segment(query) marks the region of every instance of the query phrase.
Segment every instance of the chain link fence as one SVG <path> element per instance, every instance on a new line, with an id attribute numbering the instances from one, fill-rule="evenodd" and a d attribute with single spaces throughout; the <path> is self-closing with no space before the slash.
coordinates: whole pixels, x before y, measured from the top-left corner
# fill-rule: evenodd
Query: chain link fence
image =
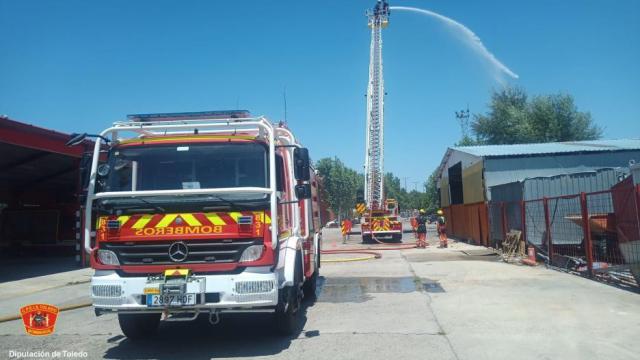
<path id="1" fill-rule="evenodd" d="M 640 290 L 640 185 L 633 185 L 630 179 L 615 186 L 610 190 L 516 202 L 488 202 L 488 208 L 490 236 L 489 245 L 499 248 L 507 233 L 512 230 L 521 230 L 528 246 L 535 247 L 538 259 L 555 268 L 623 286 L 630 286 Z"/>

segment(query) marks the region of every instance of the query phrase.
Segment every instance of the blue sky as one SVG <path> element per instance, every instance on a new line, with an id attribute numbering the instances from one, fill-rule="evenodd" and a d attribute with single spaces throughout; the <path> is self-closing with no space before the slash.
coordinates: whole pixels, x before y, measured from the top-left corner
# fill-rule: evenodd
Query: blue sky
<path id="1" fill-rule="evenodd" d="M 360 170 L 364 161 L 365 94 L 368 74 L 369 33 L 364 13 L 375 1 L 132 1 L 0 1 L 0 113 L 28 123 L 67 132 L 81 131 L 95 132 L 130 113 L 198 111 L 241 107 L 278 121 L 284 117 L 283 90 L 286 86 L 289 125 L 310 149 L 313 159 L 336 155 L 352 167 Z M 523 2 L 510 0 L 456 1 L 392 1 L 391 5 L 412 6 L 433 10 L 461 22 L 475 32 L 494 55 L 521 77 L 510 83 L 524 87 L 530 94 L 561 92 L 573 94 L 580 109 L 590 111 L 607 138 L 640 137 L 640 123 L 637 106 L 640 99 L 640 2 L 632 0 L 605 1 L 585 0 L 544 0 Z M 422 182 L 438 164 L 447 147 L 459 139 L 460 131 L 453 112 L 468 105 L 472 113 L 486 112 L 491 89 L 501 87 L 495 81 L 490 67 L 446 28 L 429 17 L 403 12 L 392 12 L 389 27 L 383 32 L 386 91 L 385 168 L 406 179 L 409 189 Z"/>

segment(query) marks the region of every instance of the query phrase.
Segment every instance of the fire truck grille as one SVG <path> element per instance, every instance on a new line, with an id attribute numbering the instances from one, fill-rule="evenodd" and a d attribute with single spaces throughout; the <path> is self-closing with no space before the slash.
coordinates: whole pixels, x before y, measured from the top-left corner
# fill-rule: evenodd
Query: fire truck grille
<path id="1" fill-rule="evenodd" d="M 149 265 L 178 264 L 197 264 L 230 263 L 237 262 L 245 249 L 250 246 L 263 243 L 261 239 L 226 239 L 228 240 L 186 241 L 181 241 L 186 245 L 187 249 L 186 256 L 182 257 L 173 256 L 173 260 L 169 254 L 171 245 L 176 241 L 157 241 L 104 243 L 101 244 L 101 248 L 112 251 L 116 254 L 121 265 Z"/>

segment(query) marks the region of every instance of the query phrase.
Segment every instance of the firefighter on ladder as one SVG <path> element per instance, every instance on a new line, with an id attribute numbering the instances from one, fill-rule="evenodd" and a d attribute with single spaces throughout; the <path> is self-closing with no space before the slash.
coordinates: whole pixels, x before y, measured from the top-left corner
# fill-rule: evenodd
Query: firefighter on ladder
<path id="1" fill-rule="evenodd" d="M 438 216 L 437 219 L 437 231 L 439 236 L 440 246 L 442 248 L 447 248 L 448 246 L 448 241 L 446 233 L 446 219 L 442 210 L 440 209 L 436 211 Z"/>
<path id="2" fill-rule="evenodd" d="M 416 247 L 421 248 L 426 248 L 427 246 L 426 233 L 426 229 L 427 217 L 424 209 L 420 209 L 419 214 L 416 219 L 417 226 L 416 231 L 418 238 L 416 243 Z"/>

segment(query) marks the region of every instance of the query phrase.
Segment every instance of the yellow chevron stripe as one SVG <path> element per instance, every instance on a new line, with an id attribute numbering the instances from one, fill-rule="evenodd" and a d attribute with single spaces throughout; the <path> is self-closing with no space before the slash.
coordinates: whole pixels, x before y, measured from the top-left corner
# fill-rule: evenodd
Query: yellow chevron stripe
<path id="1" fill-rule="evenodd" d="M 210 222 L 214 225 L 226 225 L 226 223 L 215 213 L 206 213 L 205 215 Z"/>
<path id="2" fill-rule="evenodd" d="M 158 228 L 164 228 L 171 224 L 175 219 L 177 216 L 177 214 L 166 214 L 168 215 L 164 215 L 160 222 L 154 227 Z"/>
<path id="3" fill-rule="evenodd" d="M 152 215 L 146 214 L 148 215 L 144 215 L 139 219 L 136 222 L 132 227 L 134 229 L 139 229 L 144 228 L 145 225 L 152 219 L 153 215 Z"/>
<path id="4" fill-rule="evenodd" d="M 233 218 L 233 219 L 237 224 L 239 216 L 243 216 L 242 213 L 238 212 L 229 212 L 228 215 Z"/>
<path id="5" fill-rule="evenodd" d="M 271 219 L 269 215 L 265 213 L 264 215 L 265 219 L 264 223 L 267 224 L 271 224 Z"/>
<path id="6" fill-rule="evenodd" d="M 188 213 L 179 214 L 181 215 L 179 216 L 190 226 L 199 226 L 203 225 L 193 216 L 193 214 Z"/>
<path id="7" fill-rule="evenodd" d="M 117 219 L 120 223 L 121 226 L 125 224 L 130 218 L 132 216 L 123 215 L 121 217 L 120 215 Z"/>

